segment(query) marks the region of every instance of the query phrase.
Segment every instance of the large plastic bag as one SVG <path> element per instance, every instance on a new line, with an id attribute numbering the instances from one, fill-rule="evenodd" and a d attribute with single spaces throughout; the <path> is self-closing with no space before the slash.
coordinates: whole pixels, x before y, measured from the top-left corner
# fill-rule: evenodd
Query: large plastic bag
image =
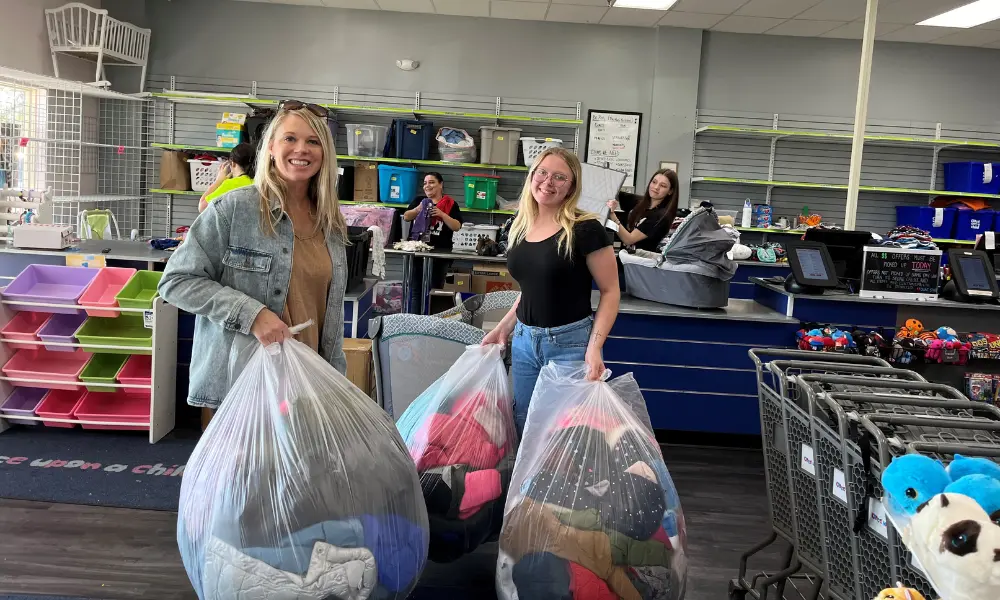
<path id="1" fill-rule="evenodd" d="M 461 163 L 475 163 L 477 155 L 474 140 L 466 130 L 448 127 L 444 127 L 438 130 L 436 138 L 442 162 Z"/>
<path id="2" fill-rule="evenodd" d="M 427 559 L 427 517 L 413 463 L 391 420 L 375 403 L 311 349 L 291 339 L 279 345 L 258 346 L 194 450 L 184 476 L 179 504 L 178 541 L 181 557 L 194 588 L 201 600 L 326 600 L 404 599 L 414 587 Z"/>
<path id="3" fill-rule="evenodd" d="M 512 395 L 500 345 L 469 346 L 452 367 L 409 406 L 396 424 L 417 466 L 429 515 L 430 541 L 429 558 L 436 562 L 450 562 L 473 550 L 500 530 L 503 508 L 516 456 L 517 438 L 512 409 Z"/>
<path id="4" fill-rule="evenodd" d="M 680 600 L 686 587 L 686 532 L 679 499 L 654 437 L 642 395 L 631 373 L 610 381 L 586 382 L 587 366 L 582 363 L 550 363 L 542 369 L 535 388 L 505 510 L 497 569 L 497 596 L 502 600 L 562 600 L 572 598 L 619 598 L 627 600 Z"/>

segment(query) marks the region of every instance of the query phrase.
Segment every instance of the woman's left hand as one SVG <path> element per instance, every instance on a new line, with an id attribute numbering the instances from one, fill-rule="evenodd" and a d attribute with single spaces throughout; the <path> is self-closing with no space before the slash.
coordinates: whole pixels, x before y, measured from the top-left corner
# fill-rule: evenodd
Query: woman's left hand
<path id="1" fill-rule="evenodd" d="M 585 361 L 588 367 L 587 380 L 590 381 L 596 381 L 600 379 L 606 369 L 601 353 L 601 351 L 592 347 L 588 347 L 585 357 Z"/>

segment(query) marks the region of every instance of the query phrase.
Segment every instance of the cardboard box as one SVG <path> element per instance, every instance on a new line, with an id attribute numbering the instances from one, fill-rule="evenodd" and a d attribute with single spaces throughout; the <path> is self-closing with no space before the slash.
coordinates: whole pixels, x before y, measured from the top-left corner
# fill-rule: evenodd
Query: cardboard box
<path id="1" fill-rule="evenodd" d="M 501 263 L 478 263 L 473 266 L 472 271 L 472 292 L 478 294 L 488 293 L 498 291 L 503 291 L 520 290 L 516 282 L 509 273 L 505 264 Z"/>
<path id="2" fill-rule="evenodd" d="M 347 378 L 367 395 L 374 398 L 375 385 L 374 380 L 375 374 L 372 354 L 373 348 L 372 340 L 366 339 L 345 338 L 343 345 L 347 362 Z"/>
<path id="3" fill-rule="evenodd" d="M 471 293 L 471 273 L 463 272 L 450 272 L 446 274 L 443 290 L 451 292 L 464 293 Z"/>
<path id="4" fill-rule="evenodd" d="M 354 167 L 354 200 L 361 202 L 378 202 L 378 164 L 373 162 L 356 161 Z"/>

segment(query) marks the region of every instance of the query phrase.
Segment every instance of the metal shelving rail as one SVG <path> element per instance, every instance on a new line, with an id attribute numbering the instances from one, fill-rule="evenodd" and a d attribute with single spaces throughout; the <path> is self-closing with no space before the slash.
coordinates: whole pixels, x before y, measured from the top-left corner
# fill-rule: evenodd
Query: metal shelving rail
<path id="1" fill-rule="evenodd" d="M 781 599 L 787 584 L 806 581 L 812 584 L 808 597 L 846 600 L 875 597 L 879 591 L 900 581 L 930 597 L 934 591 L 884 516 L 879 481 L 882 467 L 895 456 L 909 452 L 935 453 L 940 459 L 957 452 L 974 456 L 1000 456 L 1000 408 L 969 400 L 955 388 L 926 382 L 918 373 L 894 368 L 877 358 L 810 352 L 754 349 L 749 353 L 757 368 L 765 458 L 765 472 L 774 534 L 742 557 L 739 575 L 730 585 L 730 598 L 766 598 L 773 588 Z M 747 578 L 747 562 L 780 537 L 788 544 L 778 572 Z"/>

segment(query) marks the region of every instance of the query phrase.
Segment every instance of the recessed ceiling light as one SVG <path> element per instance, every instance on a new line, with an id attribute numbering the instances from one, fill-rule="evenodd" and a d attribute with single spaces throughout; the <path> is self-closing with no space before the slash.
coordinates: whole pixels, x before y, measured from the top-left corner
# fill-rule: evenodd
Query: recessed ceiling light
<path id="1" fill-rule="evenodd" d="M 614 7 L 625 8 L 660 10 L 667 10 L 679 0 L 616 0 L 613 5 Z"/>
<path id="2" fill-rule="evenodd" d="M 1000 19 L 1000 0 L 979 0 L 918 23 L 918 25 L 961 28 L 969 28 Z"/>

